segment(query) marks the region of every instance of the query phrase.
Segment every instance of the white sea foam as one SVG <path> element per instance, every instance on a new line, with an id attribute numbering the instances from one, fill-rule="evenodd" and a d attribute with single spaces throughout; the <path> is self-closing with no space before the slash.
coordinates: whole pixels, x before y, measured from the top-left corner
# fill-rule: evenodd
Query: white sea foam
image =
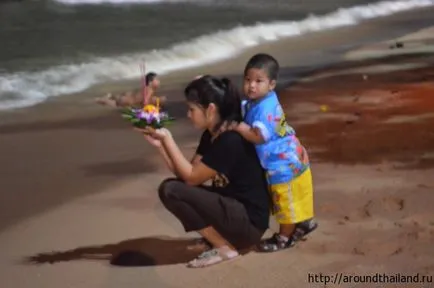
<path id="1" fill-rule="evenodd" d="M 187 2 L 191 2 L 188 0 L 55 0 L 55 2 L 70 5 L 95 4 L 93 5 L 104 4 L 145 4 L 166 3 Z"/>
<path id="2" fill-rule="evenodd" d="M 386 1 L 343 9 L 321 16 L 310 16 L 300 21 L 290 21 L 267 23 L 260 23 L 254 26 L 240 27 L 203 36 L 173 46 L 162 50 L 148 51 L 137 54 L 123 55 L 113 58 L 96 58 L 91 62 L 78 64 L 57 66 L 38 72 L 22 72 L 0 76 L 0 110 L 28 106 L 44 101 L 48 97 L 78 92 L 98 83 L 115 80 L 133 79 L 141 76 L 138 66 L 141 61 L 146 60 L 147 70 L 154 70 L 162 74 L 172 71 L 206 64 L 225 59 L 247 48 L 266 42 L 276 41 L 283 38 L 305 34 L 310 32 L 336 28 L 344 26 L 355 25 L 364 20 L 384 16 L 411 9 L 430 6 L 434 5 L 434 0 L 407 0 L 405 1 Z M 140 0 L 144 2 L 150 2 L 154 0 Z M 91 0 L 74 0 L 83 2 Z"/>

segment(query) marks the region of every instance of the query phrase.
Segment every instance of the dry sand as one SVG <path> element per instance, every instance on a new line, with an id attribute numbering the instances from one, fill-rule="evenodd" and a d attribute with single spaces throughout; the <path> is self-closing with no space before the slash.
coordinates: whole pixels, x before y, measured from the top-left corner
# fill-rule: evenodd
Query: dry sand
<path id="1" fill-rule="evenodd" d="M 290 120 L 310 152 L 315 184 L 315 205 L 320 227 L 308 240 L 290 250 L 269 254 L 250 253 L 233 262 L 199 270 L 187 269 L 183 263 L 195 256 L 184 248 L 195 235 L 185 235 L 176 219 L 163 209 L 156 194 L 156 187 L 168 174 L 158 157 L 130 127 L 120 119 L 116 112 L 108 112 L 103 108 L 73 101 L 67 105 L 54 102 L 34 108 L 47 114 L 18 112 L 4 116 L 0 130 L 1 167 L 0 236 L 0 279 L 4 288 L 31 287 L 156 287 L 432 287 L 434 283 L 416 284 L 363 284 L 349 283 L 326 286 L 322 283 L 308 283 L 309 273 L 319 275 L 372 275 L 376 273 L 434 276 L 434 213 L 432 207 L 434 200 L 434 101 L 434 62 L 432 57 L 411 56 L 347 63 L 316 72 L 279 94 Z M 172 128 L 185 152 L 190 155 L 194 150 L 199 133 L 191 129 L 183 118 Z M 112 259 L 125 250 L 141 251 L 149 267 L 121 268 L 109 264 Z M 415 62 L 428 64 L 412 70 L 396 70 L 392 72 L 373 73 L 372 67 L 388 64 L 402 67 Z M 180 117 L 183 107 L 177 104 L 170 108 Z M 369 67 L 371 72 L 361 72 L 356 70 Z"/>

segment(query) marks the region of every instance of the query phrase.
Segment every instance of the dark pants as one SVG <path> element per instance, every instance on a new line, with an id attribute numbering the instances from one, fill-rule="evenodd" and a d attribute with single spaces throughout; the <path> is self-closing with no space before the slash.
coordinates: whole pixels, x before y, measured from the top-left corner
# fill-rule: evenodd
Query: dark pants
<path id="1" fill-rule="evenodd" d="M 180 220 L 186 232 L 195 231 L 211 226 L 232 245 L 238 249 L 246 248 L 257 244 L 260 240 L 265 231 L 258 229 L 251 223 L 245 208 L 241 203 L 234 199 L 229 197 L 224 197 L 203 187 L 196 187 L 190 186 L 177 179 L 167 179 L 159 186 L 159 196 L 164 206 Z"/>

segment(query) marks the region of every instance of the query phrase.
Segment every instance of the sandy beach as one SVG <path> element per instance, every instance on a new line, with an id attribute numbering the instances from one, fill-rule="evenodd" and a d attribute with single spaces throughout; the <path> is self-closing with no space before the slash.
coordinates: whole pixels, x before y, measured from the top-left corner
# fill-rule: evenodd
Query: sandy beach
<path id="1" fill-rule="evenodd" d="M 290 46 L 288 42 L 254 48 L 234 60 L 163 77 L 167 84 L 162 93 L 170 96 L 169 111 L 178 119 L 171 129 L 186 154 L 192 155 L 200 133 L 192 128 L 187 121 L 179 88 L 189 79 L 201 72 L 223 74 L 223 69 L 236 80 L 250 52 L 258 49 L 278 55 L 285 67 L 284 72 L 292 75 L 299 66 L 304 76 L 294 81 L 293 76 L 283 81 L 278 93 L 290 121 L 310 153 L 315 187 L 315 207 L 320 227 L 308 240 L 287 251 L 269 254 L 249 253 L 235 261 L 199 270 L 185 268 L 184 263 L 196 256 L 185 248 L 197 235 L 185 235 L 176 219 L 164 210 L 155 193 L 159 183 L 169 175 L 161 160 L 138 134 L 115 111 L 93 104 L 91 98 L 110 90 L 131 87 L 131 83 L 115 84 L 96 87 L 80 95 L 59 98 L 37 106 L 0 114 L 0 173 L 1 177 L 0 210 L 0 278 L 5 288 L 30 287 L 153 287 L 434 287 L 434 245 L 434 179 L 434 28 L 429 28 L 430 10 L 419 14 L 425 20 L 387 38 L 383 30 L 375 32 L 381 19 L 356 28 L 360 39 L 373 39 L 368 43 L 349 48 L 342 39 L 356 32 L 343 27 L 338 37 L 323 33 L 311 35 L 297 41 L 300 46 Z M 349 280 L 348 276 L 373 276 L 377 273 L 388 275 L 419 276 L 418 280 L 425 283 L 361 283 L 360 277 Z M 325 59 L 328 65 L 313 70 L 306 59 L 321 45 L 340 48 L 324 54 L 318 52 L 315 57 Z M 122 263 L 133 267 L 119 267 L 117 255 L 128 250 L 139 252 L 143 257 L 139 263 Z M 388 19 L 391 24 L 415 18 L 394 16 Z"/>

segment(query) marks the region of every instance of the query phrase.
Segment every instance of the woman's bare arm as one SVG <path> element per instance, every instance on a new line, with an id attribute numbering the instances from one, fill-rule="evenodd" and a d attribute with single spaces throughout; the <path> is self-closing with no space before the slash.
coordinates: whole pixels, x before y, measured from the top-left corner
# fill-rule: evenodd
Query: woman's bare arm
<path id="1" fill-rule="evenodd" d="M 160 153 L 162 156 L 166 164 L 166 165 L 173 174 L 177 177 L 181 176 L 177 174 L 172 161 L 167 152 L 166 151 L 164 146 L 162 146 L 158 148 Z M 200 161 L 203 155 L 195 154 L 192 158 L 190 162 L 192 165 L 196 165 L 201 162 Z"/>
<path id="2" fill-rule="evenodd" d="M 168 156 L 172 161 L 173 167 L 176 175 L 183 180 L 188 184 L 194 186 L 202 184 L 211 179 L 218 173 L 204 164 L 200 160 L 201 156 L 196 154 L 190 162 L 185 157 L 172 137 L 170 135 L 164 139 L 163 145 Z"/>
<path id="3" fill-rule="evenodd" d="M 179 176 L 176 171 L 174 167 L 173 163 L 171 159 L 167 153 L 164 146 L 162 146 L 158 148 L 158 149 L 164 160 L 166 164 L 166 165 L 173 174 L 177 177 L 179 177 Z"/>

